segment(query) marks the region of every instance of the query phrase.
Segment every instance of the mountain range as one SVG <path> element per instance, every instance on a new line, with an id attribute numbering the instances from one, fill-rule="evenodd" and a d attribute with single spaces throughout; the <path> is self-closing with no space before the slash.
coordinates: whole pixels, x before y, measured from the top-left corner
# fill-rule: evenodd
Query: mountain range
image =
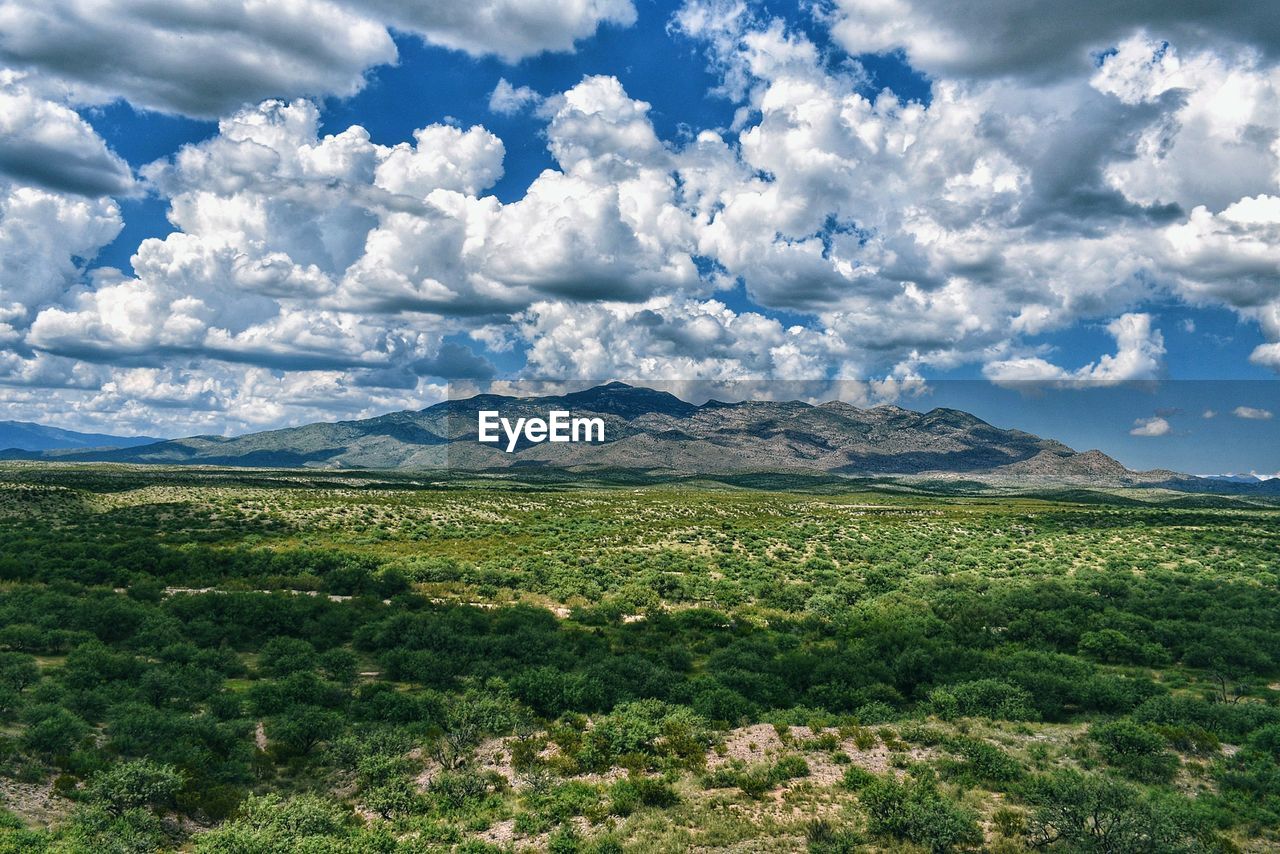
<path id="1" fill-rule="evenodd" d="M 666 392 L 616 382 L 577 392 L 544 397 L 517 397 L 487 394 L 361 420 L 319 423 L 234 437 L 198 436 L 122 447 L 87 450 L 62 447 L 35 454 L 4 453 L 0 456 L 102 462 L 285 468 L 375 469 L 484 471 L 543 469 L 576 472 L 627 470 L 674 476 L 723 475 L 767 472 L 983 482 L 996 485 L 1161 486 L 1216 491 L 1241 486 L 1167 471 L 1133 472 L 1097 449 L 1079 452 L 1055 440 L 1012 429 L 999 428 L 961 410 L 938 408 L 921 412 L 890 405 L 862 408 L 838 401 L 821 403 L 759 401 L 690 403 Z M 553 409 L 567 410 L 577 417 L 600 417 L 605 424 L 605 443 L 519 443 L 513 453 L 477 441 L 477 413 L 496 409 L 506 418 L 545 416 Z"/>
<path id="2" fill-rule="evenodd" d="M 106 434 L 78 432 L 24 421 L 0 421 L 0 449 L 37 452 L 74 449 L 100 449 L 133 447 L 164 441 L 155 437 L 129 437 Z"/>

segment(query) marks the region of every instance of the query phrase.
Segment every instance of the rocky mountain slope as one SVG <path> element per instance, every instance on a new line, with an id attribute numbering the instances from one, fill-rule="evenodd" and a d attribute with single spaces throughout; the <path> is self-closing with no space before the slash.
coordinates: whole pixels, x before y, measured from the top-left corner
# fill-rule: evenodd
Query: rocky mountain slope
<path id="1" fill-rule="evenodd" d="M 43 452 L 53 450 L 119 448 L 155 443 L 162 440 L 152 437 L 128 437 L 106 434 L 78 432 L 24 421 L 0 421 L 0 449 Z"/>
<path id="2" fill-rule="evenodd" d="M 203 436 L 157 442 L 139 447 L 89 451 L 53 451 L 44 457 L 65 460 L 273 467 L 488 470 L 542 468 L 581 471 L 628 469 L 677 475 L 789 472 L 853 476 L 902 476 L 940 479 L 975 478 L 996 482 L 1119 486 L 1163 483 L 1184 476 L 1169 472 L 1134 473 L 1099 451 L 1078 452 L 1057 441 L 1016 430 L 999 428 L 963 411 L 937 408 L 924 413 L 893 406 L 862 408 L 835 401 L 816 405 L 795 401 L 691 404 L 665 392 L 612 383 L 579 392 L 556 396 L 524 398 L 484 395 L 441 403 L 423 410 L 398 412 L 364 420 L 321 423 L 230 438 Z M 508 419 L 546 415 L 552 409 L 567 410 L 578 416 L 604 419 L 606 442 L 589 444 L 521 442 L 513 453 L 477 441 L 477 412 L 496 409 Z"/>

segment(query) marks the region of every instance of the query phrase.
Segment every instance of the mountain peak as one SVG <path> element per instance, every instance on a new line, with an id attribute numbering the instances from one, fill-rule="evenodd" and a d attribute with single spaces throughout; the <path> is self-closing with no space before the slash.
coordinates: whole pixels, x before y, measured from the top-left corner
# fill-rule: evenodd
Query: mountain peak
<path id="1" fill-rule="evenodd" d="M 49 458 L 145 463 L 322 468 L 504 470 L 516 466 L 574 471 L 629 470 L 675 475 L 712 476 L 759 472 L 781 472 L 868 477 L 960 476 L 1012 483 L 1071 483 L 1104 486 L 1157 481 L 1150 473 L 1137 475 L 1099 451 L 1078 454 L 1061 443 L 1017 430 L 998 428 L 965 411 L 941 407 L 922 413 L 888 404 L 866 409 L 835 400 L 815 406 L 798 401 L 756 401 L 689 403 L 666 391 L 615 381 L 566 394 L 532 397 L 486 394 L 442 403 L 417 412 L 401 412 L 363 420 L 315 424 L 218 440 L 191 438 L 107 451 L 53 451 Z M 486 409 L 504 410 L 516 417 L 546 416 L 549 410 L 567 410 L 575 416 L 603 417 L 607 425 L 605 441 L 589 443 L 527 443 L 510 452 L 476 441 L 476 412 Z"/>
<path id="2" fill-rule="evenodd" d="M 684 418 L 697 411 L 698 407 L 683 400 L 668 392 L 614 381 L 603 385 L 562 395 L 553 399 L 569 408 L 616 415 L 627 420 L 649 414 L 658 414 Z"/>

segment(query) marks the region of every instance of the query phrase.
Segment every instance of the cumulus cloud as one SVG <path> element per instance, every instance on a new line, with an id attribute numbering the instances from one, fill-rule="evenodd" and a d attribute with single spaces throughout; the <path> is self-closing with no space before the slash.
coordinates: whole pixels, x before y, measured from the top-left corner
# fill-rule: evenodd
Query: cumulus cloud
<path id="1" fill-rule="evenodd" d="M 0 57 L 13 66 L 34 69 L 73 85 L 82 101 L 107 101 L 122 96 L 137 106 L 212 118 L 242 104 L 278 95 L 321 94 L 351 95 L 362 87 L 366 68 L 396 60 L 396 48 L 385 26 L 362 10 L 328 0 L 275 3 L 246 0 L 214 4 L 184 0 L 159 6 L 122 0 L 86 4 L 69 0 L 6 0 L 0 7 Z"/>
<path id="2" fill-rule="evenodd" d="M 482 376 L 488 369 L 483 360 L 441 357 L 443 337 L 525 309 L 538 299 L 640 299 L 665 288 L 699 291 L 701 279 L 692 258 L 694 217 L 678 206 L 669 152 L 652 131 L 647 104 L 630 99 L 615 78 L 589 78 L 557 98 L 546 138 L 562 169 L 543 172 L 520 199 L 505 205 L 482 192 L 502 176 L 504 144 L 485 129 L 432 125 L 416 130 L 413 143 L 378 146 L 361 126 L 321 137 L 317 107 L 308 101 L 267 102 L 222 120 L 217 135 L 143 171 L 148 184 L 169 198 L 173 235 L 143 241 L 132 260 L 134 276 L 108 274 L 35 316 L 26 343 L 43 353 L 104 363 L 145 362 L 158 366 L 175 357 L 214 359 L 279 369 L 365 371 L 365 381 L 403 382 L 421 372 L 455 370 Z"/>
<path id="3" fill-rule="evenodd" d="M 999 384 L 1038 383 L 1049 382 L 1057 384 L 1083 386 L 1093 383 L 1108 385 L 1136 380 L 1155 379 L 1160 372 L 1165 351 L 1162 333 L 1152 327 L 1150 314 L 1128 313 L 1109 323 L 1106 330 L 1116 339 L 1117 351 L 1073 371 L 1069 371 L 1036 356 L 1017 357 L 990 362 L 984 366 L 983 372 L 986 377 Z"/>
<path id="4" fill-rule="evenodd" d="M 1258 345 L 1250 355 L 1250 362 L 1268 367 L 1280 374 L 1280 341 Z"/>
<path id="5" fill-rule="evenodd" d="M 1274 344 L 1279 337 L 1273 201 L 1266 192 L 1280 173 L 1280 148 L 1273 144 L 1280 122 L 1274 58 L 1223 40 L 1250 30 L 1241 21 L 1206 24 L 1213 38 L 1174 25 L 1169 33 L 1183 35 L 1182 51 L 1112 15 L 1098 53 L 1070 74 L 977 74 L 962 83 L 947 77 L 970 73 L 939 63 L 929 105 L 905 104 L 888 94 L 864 95 L 846 73 L 831 71 L 812 44 L 777 23 L 755 19 L 744 4 L 689 2 L 676 19 L 682 31 L 709 44 L 715 66 L 726 79 L 725 94 L 744 101 L 739 150 L 744 171 L 732 175 L 723 159 L 705 174 L 733 184 L 708 186 L 703 250 L 745 280 L 754 298 L 767 306 L 814 312 L 847 335 L 881 336 L 908 329 L 921 359 L 941 365 L 974 359 L 981 350 L 1001 350 L 1014 334 L 1036 334 L 1090 318 L 1125 312 L 1168 290 L 1194 304 L 1224 305 L 1259 323 L 1270 340 L 1252 356 L 1259 365 L 1280 363 Z M 968 21 L 930 3 L 871 4 L 844 3 L 836 21 L 899 20 L 914 33 Z M 890 34 L 861 50 L 902 48 L 901 35 Z M 710 152 L 722 141 L 705 133 L 698 143 Z M 1142 13 L 1132 20 L 1172 20 Z"/>
<path id="6" fill-rule="evenodd" d="M 629 26 L 636 21 L 636 10 L 631 0 L 447 0 L 348 0 L 348 5 L 366 8 L 399 29 L 418 34 L 431 43 L 464 51 L 474 56 L 496 55 L 510 62 L 549 51 L 558 52 L 571 50 L 577 41 L 591 36 L 602 25 Z"/>
<path id="7" fill-rule="evenodd" d="M 629 25 L 636 19 L 632 0 L 576 0 L 550 3 L 540 0 L 302 0 L 286 3 L 246 0 L 214 3 L 180 0 L 159 5 L 125 0 L 85 3 L 74 0 L 5 0 L 0 3 L 0 59 L 13 67 L 37 70 L 74 88 L 78 100 L 92 102 L 124 97 L 136 106 L 202 117 L 218 117 L 247 103 L 275 97 L 350 95 L 362 89 L 368 68 L 398 59 L 390 28 L 477 56 L 493 53 L 511 62 L 547 51 L 566 51 L 605 23 Z"/>
<path id="8" fill-rule="evenodd" d="M 826 379 L 832 360 L 839 360 L 844 345 L 836 336 L 800 327 L 785 327 L 777 320 L 755 312 L 735 312 L 717 300 L 702 301 L 663 297 L 640 304 L 602 303 L 587 308 L 559 302 L 539 302 L 518 317 L 520 333 L 528 343 L 530 376 L 596 378 L 622 376 L 638 379 L 677 380 L 739 380 L 752 377 L 770 377 L 782 380 Z"/>
<path id="9" fill-rule="evenodd" d="M 490 111 L 498 114 L 507 116 L 514 115 L 542 103 L 545 99 L 538 92 L 527 86 L 516 87 L 504 78 L 500 78 L 489 98 L 488 106 Z"/>
<path id="10" fill-rule="evenodd" d="M 1200 45 L 1249 44 L 1273 57 L 1280 55 L 1280 24 L 1266 8 L 1255 4 L 1208 5 L 1190 0 L 1131 0 L 1122 4 L 1103 0 L 1081 0 L 1067 8 L 1053 0 L 980 0 L 963 4 L 939 0 L 834 0 L 830 18 L 833 34 L 850 53 L 886 53 L 902 49 L 914 66 L 932 74 L 977 77 L 1023 76 L 1038 80 L 1087 71 L 1093 58 L 1136 30 L 1156 30 L 1172 41 Z"/>
<path id="11" fill-rule="evenodd" d="M 17 182 L 54 191 L 90 196 L 129 194 L 135 186 L 131 170 L 124 160 L 110 150 L 92 127 L 70 108 L 37 95 L 23 85 L 20 76 L 0 70 L 0 172 Z"/>
<path id="12" fill-rule="evenodd" d="M 28 361 L 22 373 L 0 360 L 0 403 L 9 417 L 82 429 L 153 435 L 233 434 L 296 423 L 370 417 L 390 411 L 427 406 L 446 397 L 444 384 L 420 377 L 398 386 L 361 384 L 358 377 L 343 371 L 278 371 L 260 367 L 211 362 L 180 362 L 162 367 L 128 367 L 93 365 L 46 355 Z"/>
<path id="13" fill-rule="evenodd" d="M 1146 437 L 1159 437 L 1169 435 L 1173 429 L 1170 424 L 1164 417 L 1138 418 L 1129 432 L 1131 436 Z"/>
<path id="14" fill-rule="evenodd" d="M 1142 233 L 1171 213 L 1166 208 L 1137 205 L 1106 185 L 1102 165 L 1132 124 L 1146 121 L 1082 81 L 1045 95 L 1008 84 L 965 86 L 937 82 L 931 104 L 903 103 L 891 94 L 865 95 L 856 76 L 831 71 L 814 45 L 775 22 L 756 22 L 742 6 L 690 3 L 677 19 L 683 32 L 709 43 L 716 66 L 748 109 L 737 147 L 714 133 L 703 133 L 681 159 L 685 196 L 702 217 L 699 248 L 745 282 L 752 297 L 763 306 L 812 313 L 847 339 L 863 342 L 870 358 L 946 366 L 973 360 L 1017 334 L 1037 334 L 1089 317 L 1121 314 L 1152 290 Z"/>
<path id="15" fill-rule="evenodd" d="M 347 401 L 399 399 L 431 376 L 491 374 L 486 352 L 524 355 L 530 375 L 715 380 L 772 377 L 815 383 L 872 376 L 910 385 L 926 372 L 977 363 L 997 383 L 1110 384 L 1161 377 L 1166 345 L 1146 306 L 1172 301 L 1230 308 L 1264 333 L 1252 361 L 1280 369 L 1280 145 L 1280 95 L 1272 23 L 1244 10 L 1209 17 L 1187 10 L 1097 8 L 1087 20 L 1012 15 L 1006 3 L 963 14 L 939 0 L 838 0 L 817 14 L 849 51 L 900 51 L 932 80 L 924 103 L 873 90 L 863 69 L 747 3 L 687 1 L 672 29 L 703 48 L 735 113 L 731 126 L 660 138 L 646 104 L 610 75 L 589 76 L 565 91 L 545 95 L 500 79 L 489 100 L 495 114 L 532 112 L 554 163 L 506 202 L 487 194 L 503 175 L 507 145 L 487 128 L 427 123 L 401 144 L 376 144 L 363 126 L 324 134 L 317 100 L 280 99 L 239 107 L 268 93 L 350 94 L 361 86 L 368 67 L 395 59 L 388 26 L 452 48 L 508 58 L 567 48 L 602 24 L 632 21 L 631 0 L 423 2 L 304 0 L 291 4 L 173 4 L 162 17 L 120 0 L 93 5 L 0 0 L 0 56 L 53 81 L 38 91 L 18 76 L 6 77 L 13 115 L 29 116 L 0 145 L 0 324 L 11 345 L 7 382 L 85 385 L 151 381 L 176 400 L 180 389 L 207 389 L 190 399 L 231 407 L 258 401 L 236 385 L 304 375 Z M 53 91 L 70 86 L 69 104 L 123 96 L 144 107 L 222 117 L 217 134 L 141 171 L 141 182 L 167 202 L 174 233 L 137 245 L 130 275 L 106 270 L 85 278 L 82 264 L 119 231 L 119 210 L 97 194 L 130 192 L 133 176 Z M 1037 336 L 1104 322 L 1116 349 L 1083 365 L 1026 343 Z M 43 175 L 21 145 L 64 151 L 56 174 Z M 104 52 L 98 40 L 128 33 L 135 53 Z M 175 41 L 185 27 L 207 32 L 216 21 L 225 38 Z M 759 309 L 729 309 L 740 286 Z M 1013 44 L 999 33 L 1016 25 L 1028 31 Z"/>
<path id="16" fill-rule="evenodd" d="M 0 341 L 9 346 L 17 345 L 30 321 L 42 307 L 58 300 L 81 283 L 86 259 L 91 259 L 118 234 L 123 225 L 118 205 L 110 199 L 93 199 L 0 181 Z"/>
<path id="17" fill-rule="evenodd" d="M 40 94 L 22 75 L 0 69 L 0 347 L 22 347 L 30 322 L 42 308 L 57 302 L 83 283 L 87 264 L 118 235 L 123 226 L 119 206 L 107 195 L 133 193 L 136 185 L 130 168 L 76 112 Z"/>
<path id="18" fill-rule="evenodd" d="M 1273 418 L 1273 413 L 1268 409 L 1245 406 L 1238 406 L 1233 410 L 1233 414 L 1238 418 L 1248 420 L 1269 420 Z"/>

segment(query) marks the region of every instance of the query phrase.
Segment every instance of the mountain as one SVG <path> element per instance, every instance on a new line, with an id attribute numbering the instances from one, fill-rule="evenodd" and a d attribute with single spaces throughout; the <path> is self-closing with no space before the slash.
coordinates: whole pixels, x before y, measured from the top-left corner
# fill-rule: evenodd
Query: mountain
<path id="1" fill-rule="evenodd" d="M 637 470 L 670 475 L 721 475 L 760 472 L 784 472 L 846 476 L 886 476 L 1017 484 L 1069 484 L 1087 486 L 1151 485 L 1173 483 L 1186 476 L 1166 471 L 1135 473 L 1099 451 L 1078 452 L 1057 441 L 1016 430 L 998 428 L 964 411 L 940 408 L 919 412 L 894 406 L 863 408 L 836 401 L 820 404 L 762 401 L 688 403 L 666 392 L 612 383 L 569 394 L 541 397 L 514 397 L 488 394 L 362 420 L 314 424 L 235 437 L 199 436 L 117 449 L 56 453 L 61 460 L 274 467 L 491 470 L 548 469 L 578 471 Z M 567 410 L 577 417 L 599 417 L 605 424 L 605 443 L 519 443 L 514 453 L 477 441 L 477 413 L 496 409 L 506 418 L 545 416 L 552 409 Z"/>
<path id="2" fill-rule="evenodd" d="M 1256 484 L 1265 482 L 1276 479 L 1275 477 L 1265 477 L 1254 474 L 1225 474 L 1223 475 L 1200 475 L 1199 477 L 1206 480 L 1234 483 Z"/>
<path id="3" fill-rule="evenodd" d="M 39 452 L 72 449 L 121 448 L 152 444 L 163 440 L 152 437 L 127 437 L 105 434 L 79 432 L 22 421 L 0 421 L 0 449 Z"/>

